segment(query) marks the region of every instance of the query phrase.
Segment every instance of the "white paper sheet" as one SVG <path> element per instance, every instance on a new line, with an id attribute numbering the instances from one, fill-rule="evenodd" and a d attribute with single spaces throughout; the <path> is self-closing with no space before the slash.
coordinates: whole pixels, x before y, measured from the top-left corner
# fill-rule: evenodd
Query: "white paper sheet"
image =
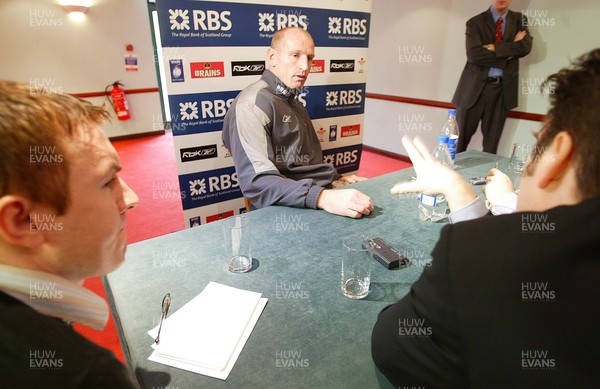
<path id="1" fill-rule="evenodd" d="M 155 351 L 150 355 L 149 360 L 221 379 L 226 379 L 234 365 L 262 312 L 267 302 L 267 298 L 262 298 L 260 293 L 247 291 L 211 282 L 200 294 L 164 320 L 161 332 L 159 345 L 153 345 Z M 147 332 L 154 339 L 158 330 L 158 326 Z"/>

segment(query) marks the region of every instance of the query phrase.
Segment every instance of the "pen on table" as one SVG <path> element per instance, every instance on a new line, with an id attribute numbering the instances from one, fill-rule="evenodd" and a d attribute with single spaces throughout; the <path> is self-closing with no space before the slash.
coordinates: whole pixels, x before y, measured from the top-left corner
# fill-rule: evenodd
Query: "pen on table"
<path id="1" fill-rule="evenodd" d="M 167 293 L 164 297 L 162 303 L 161 312 L 161 316 L 157 335 L 155 339 L 155 343 L 158 344 L 160 340 L 160 334 L 162 327 L 162 326 L 164 319 L 166 319 L 170 305 L 171 300 L 170 295 L 170 293 Z"/>

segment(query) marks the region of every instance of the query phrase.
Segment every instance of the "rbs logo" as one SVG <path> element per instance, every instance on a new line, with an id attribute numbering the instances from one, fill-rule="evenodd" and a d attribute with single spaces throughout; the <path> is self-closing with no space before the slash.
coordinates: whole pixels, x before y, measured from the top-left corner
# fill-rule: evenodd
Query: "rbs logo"
<path id="1" fill-rule="evenodd" d="M 228 31 L 232 28 L 232 24 L 229 18 L 232 12 L 228 11 L 224 11 L 220 12 L 212 10 L 192 10 L 193 30 L 215 31 L 217 30 L 224 31 Z M 190 23 L 189 10 L 173 9 L 169 9 L 169 20 L 171 25 L 170 30 L 190 30 Z"/>
<path id="2" fill-rule="evenodd" d="M 357 90 L 352 90 L 330 91 L 326 91 L 326 106 L 352 105 L 356 104 L 360 104 L 363 100 L 362 95 L 363 91 L 361 88 Z"/>
<path id="3" fill-rule="evenodd" d="M 341 34 L 350 35 L 365 35 L 367 31 L 366 25 L 368 20 L 364 19 L 350 18 L 333 17 L 329 17 L 328 29 L 328 33 L 335 35 Z"/>
<path id="4" fill-rule="evenodd" d="M 235 99 L 231 98 L 225 101 L 220 99 L 212 101 L 206 100 L 201 102 L 201 110 L 203 119 L 212 118 L 219 118 L 224 117 L 228 109 L 231 105 L 234 100 Z"/>
<path id="5" fill-rule="evenodd" d="M 324 158 L 324 163 L 332 164 L 337 167 L 342 165 L 346 165 L 355 163 L 358 159 L 358 152 L 356 149 L 351 151 L 347 151 L 326 155 Z"/>
<path id="6" fill-rule="evenodd" d="M 239 183 L 238 179 L 237 172 L 230 175 L 228 174 L 223 174 L 219 176 L 214 176 L 208 177 L 208 184 L 205 178 L 193 180 L 189 181 L 189 187 L 191 196 L 197 196 L 239 187 Z"/>
<path id="7" fill-rule="evenodd" d="M 284 12 L 275 14 L 271 13 L 259 13 L 258 16 L 259 31 L 272 32 L 287 27 L 299 27 L 304 29 L 308 29 L 308 19 L 307 15 L 302 15 L 291 11 L 287 13 Z"/>
<path id="8" fill-rule="evenodd" d="M 237 172 L 236 172 L 231 175 L 227 174 L 220 175 L 219 177 L 209 177 L 209 192 L 220 191 L 229 189 L 239 187 L 239 184 Z"/>

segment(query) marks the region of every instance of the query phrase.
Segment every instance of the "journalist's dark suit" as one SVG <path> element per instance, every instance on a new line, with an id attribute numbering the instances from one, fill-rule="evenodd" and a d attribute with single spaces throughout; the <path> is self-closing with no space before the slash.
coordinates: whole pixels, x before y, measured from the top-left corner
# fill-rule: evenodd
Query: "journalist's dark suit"
<path id="1" fill-rule="evenodd" d="M 122 389 L 139 387 L 131 379 L 127 369 L 117 360 L 112 352 L 97 345 L 74 331 L 72 327 L 59 319 L 41 314 L 22 302 L 0 291 L 0 387 L 5 388 L 94 388 L 102 389 L 109 388 Z"/>
<path id="2" fill-rule="evenodd" d="M 419 386 L 429 388 L 600 388 L 599 350 L 600 343 L 600 196 L 575 206 L 561 206 L 542 213 L 519 213 L 502 216 L 489 216 L 444 227 L 440 239 L 433 252 L 433 263 L 412 287 L 408 295 L 380 313 L 372 334 L 372 354 L 376 365 L 396 387 Z"/>
<path id="3" fill-rule="evenodd" d="M 496 26 L 490 9 L 470 19 L 466 25 L 466 46 L 467 62 L 463 71 L 452 101 L 457 107 L 457 117 L 460 133 L 457 153 L 465 150 L 481 119 L 484 138 L 483 143 L 483 151 L 495 153 L 500 139 L 508 111 L 518 105 L 519 70 L 519 58 L 526 56 L 531 51 L 533 39 L 529 33 L 520 41 L 514 42 L 515 37 L 518 32 L 524 30 L 528 32 L 526 18 L 519 12 L 507 11 L 503 39 L 502 43 L 494 43 Z M 488 83 L 489 72 L 491 67 L 503 69 L 503 80 L 497 84 Z M 493 42 L 495 46 L 495 52 L 482 47 Z"/>

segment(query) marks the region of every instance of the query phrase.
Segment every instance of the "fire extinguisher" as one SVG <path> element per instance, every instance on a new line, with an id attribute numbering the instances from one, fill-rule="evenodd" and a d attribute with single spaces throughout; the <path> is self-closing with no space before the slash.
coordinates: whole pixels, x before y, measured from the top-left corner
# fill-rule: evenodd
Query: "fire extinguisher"
<path id="1" fill-rule="evenodd" d="M 124 85 L 118 81 L 115 81 L 114 83 L 106 86 L 105 90 L 105 94 L 109 100 L 112 100 L 112 105 L 115 111 L 117 118 L 122 121 L 130 119 L 130 114 L 126 97 L 124 90 L 119 87 Z M 108 91 L 111 86 L 112 90 Z"/>

